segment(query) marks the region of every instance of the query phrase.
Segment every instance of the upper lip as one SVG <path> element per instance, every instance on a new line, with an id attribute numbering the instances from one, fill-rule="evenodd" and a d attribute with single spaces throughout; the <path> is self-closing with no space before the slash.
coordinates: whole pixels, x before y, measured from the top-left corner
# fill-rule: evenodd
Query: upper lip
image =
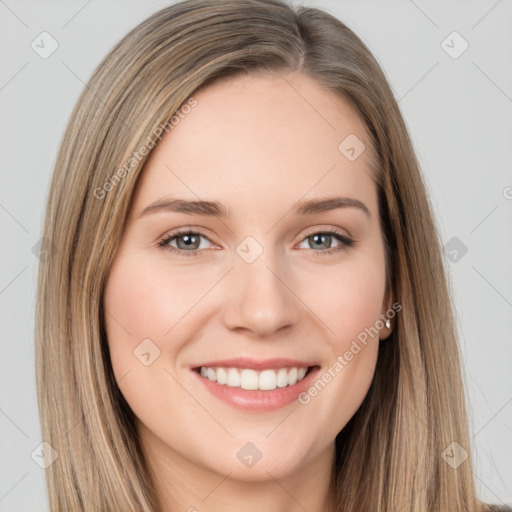
<path id="1" fill-rule="evenodd" d="M 203 367 L 228 367 L 259 370 L 284 368 L 289 367 L 306 367 L 315 366 L 314 362 L 301 361 L 301 360 L 285 358 L 275 358 L 260 360 L 244 357 L 230 359 L 210 361 L 193 366 L 192 369 L 197 369 Z"/>

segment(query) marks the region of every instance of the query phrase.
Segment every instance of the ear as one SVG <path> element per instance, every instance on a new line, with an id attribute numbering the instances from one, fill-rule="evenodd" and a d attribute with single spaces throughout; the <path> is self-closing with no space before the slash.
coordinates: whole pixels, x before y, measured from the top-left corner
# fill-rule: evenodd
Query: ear
<path id="1" fill-rule="evenodd" d="M 394 312 L 393 307 L 394 299 L 390 284 L 388 281 L 387 283 L 381 310 L 380 318 L 384 323 L 384 327 L 380 330 L 380 334 L 379 336 L 380 340 L 384 340 L 388 338 L 392 332 L 394 327 L 394 321 L 393 319 L 396 313 Z M 389 320 L 389 328 L 385 324 L 386 320 Z M 395 313 L 391 317 L 390 312 Z"/>

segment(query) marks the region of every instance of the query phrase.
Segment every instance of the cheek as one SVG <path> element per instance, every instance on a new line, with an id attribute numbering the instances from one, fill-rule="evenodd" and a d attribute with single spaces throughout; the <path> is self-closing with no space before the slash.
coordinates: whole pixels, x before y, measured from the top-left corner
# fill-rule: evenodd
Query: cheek
<path id="1" fill-rule="evenodd" d="M 149 348 L 152 358 L 159 352 L 155 347 L 160 347 L 163 334 L 171 328 L 173 319 L 169 313 L 176 307 L 168 302 L 172 294 L 168 293 L 168 287 L 158 280 L 154 270 L 133 256 L 120 253 L 116 258 L 110 270 L 107 280 L 104 293 L 105 325 L 111 360 L 116 377 L 120 377 L 128 370 L 134 368 L 140 371 L 142 365 L 135 358 L 139 346 Z M 154 345 L 150 344 L 140 345 L 143 341 L 148 339 L 153 341 Z"/>
<path id="2" fill-rule="evenodd" d="M 346 346 L 361 333 L 375 325 L 382 310 L 385 288 L 385 266 L 383 258 L 376 257 L 379 253 L 377 247 L 377 253 L 359 254 L 349 260 L 344 264 L 329 266 L 316 273 L 314 279 L 304 280 L 301 286 L 303 299 L 324 325 L 326 337 L 337 351 L 346 350 Z"/>
<path id="3" fill-rule="evenodd" d="M 310 418 L 315 418 L 316 424 L 321 426 L 325 439 L 334 439 L 356 413 L 366 396 L 372 382 L 378 356 L 379 342 L 379 333 L 374 328 L 379 316 L 381 305 L 381 287 L 375 287 L 375 282 L 362 274 L 347 276 L 338 290 L 330 295 L 330 310 L 320 315 L 329 328 L 324 340 L 329 346 L 329 356 L 308 389 L 299 397 L 299 401 L 304 407 L 304 414 Z"/>
<path id="4" fill-rule="evenodd" d="M 190 280 L 186 280 L 181 272 L 173 272 L 154 264 L 148 264 L 147 260 L 136 255 L 121 255 L 111 267 L 105 288 L 104 301 L 106 312 L 105 319 L 107 332 L 110 344 L 127 343 L 136 345 L 146 338 L 154 339 L 157 344 L 163 340 L 166 335 L 186 312 L 190 308 L 188 296 L 192 288 Z"/>
<path id="5" fill-rule="evenodd" d="M 326 434 L 334 438 L 355 413 L 365 398 L 372 381 L 378 354 L 380 318 L 385 290 L 385 265 L 383 252 L 377 244 L 372 250 L 360 253 L 346 264 L 333 267 L 327 272 L 319 275 L 314 288 L 310 288 L 309 300 L 318 316 L 327 327 L 325 338 L 330 347 L 330 359 L 304 396 L 302 402 L 310 410 L 311 416 L 318 417 L 321 424 L 328 425 Z M 322 283 L 324 292 L 320 291 Z"/>
<path id="6" fill-rule="evenodd" d="M 178 322 L 190 308 L 189 301 L 178 290 L 184 289 L 185 279 L 182 273 L 176 272 L 171 274 L 157 264 L 148 264 L 147 260 L 135 252 L 129 253 L 120 252 L 111 267 L 104 291 L 105 325 L 112 368 L 120 390 L 136 415 L 150 422 L 155 418 L 155 411 L 161 411 L 164 416 L 172 414 L 172 407 L 178 407 L 183 414 L 193 416 L 198 413 L 191 405 L 189 398 L 171 376 L 175 374 L 175 369 L 171 363 L 177 356 L 181 347 L 180 336 L 186 341 L 186 335 L 179 331 L 182 325 Z M 169 337 L 168 331 L 178 325 L 171 333 L 178 342 L 164 344 L 164 339 Z M 149 352 L 149 364 L 145 364 L 143 356 Z M 169 396 L 173 396 L 173 402 L 169 402 Z"/>
<path id="7" fill-rule="evenodd" d="M 160 388 L 163 381 L 168 386 L 169 376 L 164 369 L 177 370 L 180 365 L 180 355 L 183 348 L 203 323 L 194 320 L 198 314 L 201 298 L 205 296 L 218 278 L 217 274 L 206 277 L 198 272 L 177 267 L 171 268 L 166 261 L 149 261 L 148 256 L 134 251 L 123 253 L 121 250 L 111 267 L 107 280 L 104 293 L 105 325 L 111 362 L 116 379 L 121 379 L 129 370 L 131 379 L 137 378 L 141 386 Z M 144 366 L 143 355 L 149 352 L 152 361 L 149 366 Z M 128 385 L 125 380 L 121 386 Z"/>

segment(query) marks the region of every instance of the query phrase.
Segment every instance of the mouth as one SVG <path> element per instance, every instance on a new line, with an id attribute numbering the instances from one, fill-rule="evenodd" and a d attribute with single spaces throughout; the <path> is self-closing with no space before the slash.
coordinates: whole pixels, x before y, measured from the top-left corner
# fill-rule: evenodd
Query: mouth
<path id="1" fill-rule="evenodd" d="M 235 388 L 240 388 L 246 390 L 256 390 L 267 391 L 294 385 L 303 380 L 307 373 L 313 367 L 297 367 L 274 369 L 267 369 L 260 371 L 248 368 L 220 367 L 208 367 L 202 366 L 196 370 L 201 376 L 219 384 Z"/>
<path id="2" fill-rule="evenodd" d="M 216 397 L 236 408 L 248 411 L 259 412 L 275 410 L 290 404 L 297 399 L 298 395 L 309 387 L 315 373 L 319 370 L 320 366 L 299 361 L 280 359 L 257 361 L 244 358 L 234 360 L 205 363 L 199 366 L 191 368 L 205 389 Z"/>

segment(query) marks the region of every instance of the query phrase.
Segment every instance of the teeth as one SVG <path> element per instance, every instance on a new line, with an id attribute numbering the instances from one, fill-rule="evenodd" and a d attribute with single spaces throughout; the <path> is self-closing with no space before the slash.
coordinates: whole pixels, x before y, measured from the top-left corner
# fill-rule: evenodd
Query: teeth
<path id="1" fill-rule="evenodd" d="M 260 373 L 258 383 L 258 389 L 263 390 L 271 390 L 276 389 L 277 385 L 277 375 L 275 371 L 271 370 L 265 370 Z"/>
<path id="2" fill-rule="evenodd" d="M 246 390 L 273 390 L 295 384 L 303 379 L 307 372 L 307 368 L 302 367 L 282 368 L 277 370 L 269 369 L 260 372 L 250 369 L 223 368 L 201 367 L 200 372 L 201 376 L 222 385 L 226 385 L 230 387 L 240 387 Z"/>
<path id="3" fill-rule="evenodd" d="M 234 368 L 230 368 L 227 373 L 227 380 L 226 384 L 231 387 L 240 387 L 240 376 L 239 372 L 235 369 Z"/>
<path id="4" fill-rule="evenodd" d="M 298 372 L 297 368 L 292 368 L 288 374 L 288 384 L 290 385 L 294 385 L 297 381 Z"/>
<path id="5" fill-rule="evenodd" d="M 242 389 L 251 390 L 258 390 L 258 375 L 256 371 L 249 369 L 244 369 L 241 373 L 240 381 L 240 385 Z"/>
<path id="6" fill-rule="evenodd" d="M 284 387 L 288 385 L 288 373 L 286 369 L 280 369 L 277 374 L 277 387 Z"/>
<path id="7" fill-rule="evenodd" d="M 217 382 L 220 384 L 226 384 L 227 382 L 227 375 L 226 371 L 222 368 L 218 368 L 216 373 L 217 375 Z"/>

